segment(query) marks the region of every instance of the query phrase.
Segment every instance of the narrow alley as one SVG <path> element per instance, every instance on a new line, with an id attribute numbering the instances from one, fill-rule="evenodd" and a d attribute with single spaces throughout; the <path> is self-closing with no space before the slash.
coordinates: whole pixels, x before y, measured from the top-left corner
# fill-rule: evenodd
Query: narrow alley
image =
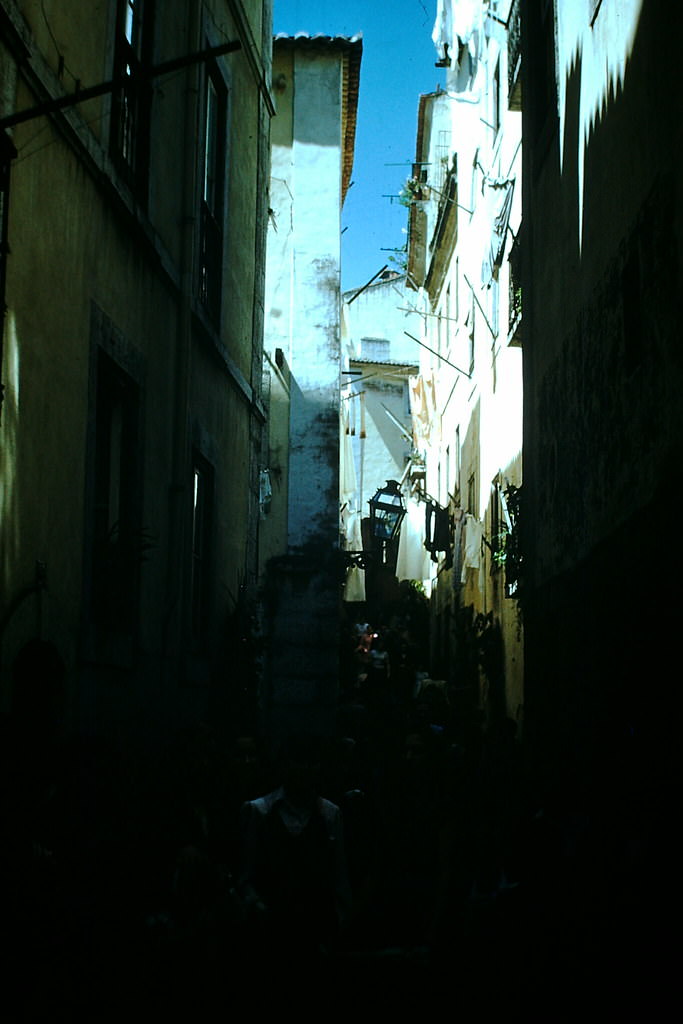
<path id="1" fill-rule="evenodd" d="M 510 718 L 483 727 L 478 714 L 457 715 L 445 689 L 420 670 L 420 639 L 399 616 L 380 635 L 370 623 L 351 624 L 347 637 L 346 686 L 336 736 L 287 738 L 278 747 L 253 734 L 235 735 L 225 744 L 205 721 L 186 726 L 152 762 L 100 739 L 59 735 L 60 664 L 47 644 L 32 651 L 16 667 L 17 695 L 12 714 L 3 718 L 3 811 L 8 827 L 2 849 L 3 947 L 6 951 L 3 1014 L 5 1020 L 135 1020 L 181 1013 L 203 1021 L 235 1011 L 275 1010 L 294 998 L 298 1013 L 319 1013 L 322 1000 L 332 1002 L 330 1012 L 463 1013 L 502 1013 L 552 1021 L 585 1012 L 625 1012 L 638 1004 L 654 1013 L 673 993 L 677 896 L 667 890 L 676 877 L 675 807 L 658 738 L 615 730 L 603 737 L 601 763 L 583 766 L 558 746 L 554 761 L 532 771 Z M 292 814 L 308 806 L 305 829 L 284 839 L 262 820 L 256 831 L 247 812 L 276 790 Z"/>
<path id="2" fill-rule="evenodd" d="M 336 0 L 0 0 L 0 930 L 3 952 L 0 1016 L 11 1024 L 270 1017 L 561 1021 L 679 1018 L 681 687 L 682 560 L 676 483 L 682 463 L 683 109 L 678 74 L 682 8 L 662 0 Z"/>

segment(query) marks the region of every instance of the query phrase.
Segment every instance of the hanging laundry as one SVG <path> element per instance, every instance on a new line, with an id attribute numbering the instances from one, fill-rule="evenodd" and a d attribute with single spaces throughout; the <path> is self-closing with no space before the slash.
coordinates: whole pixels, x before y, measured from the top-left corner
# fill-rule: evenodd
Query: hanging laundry
<path id="1" fill-rule="evenodd" d="M 439 59 L 445 62 L 449 62 L 449 48 L 452 49 L 453 41 L 453 33 L 451 4 L 446 0 L 437 0 L 437 8 L 436 17 L 432 33 L 432 40 L 436 48 Z"/>
<path id="2" fill-rule="evenodd" d="M 484 243 L 484 252 L 482 262 L 482 285 L 488 287 L 495 271 L 501 265 L 504 254 L 508 226 L 512 205 L 514 186 L 514 178 L 497 181 L 489 180 L 485 183 L 489 186 L 489 199 L 488 203 L 491 233 L 489 237 Z"/>
<path id="3" fill-rule="evenodd" d="M 447 509 L 440 506 L 435 502 L 431 501 L 426 504 L 425 511 L 425 540 L 424 545 L 427 550 L 431 552 L 432 561 L 438 561 L 437 552 L 446 552 L 448 565 L 452 564 L 452 559 L 449 516 Z"/>
<path id="4" fill-rule="evenodd" d="M 353 564 L 347 571 L 343 595 L 343 600 L 347 602 L 364 602 L 366 599 L 365 582 L 365 572 Z"/>
<path id="5" fill-rule="evenodd" d="M 432 565 L 429 554 L 425 549 L 424 542 L 424 515 L 419 503 L 411 500 L 407 502 L 407 512 L 401 528 L 399 540 L 396 569 L 396 575 L 399 580 L 406 579 L 412 579 L 424 581 L 430 579 L 432 575 Z"/>
<path id="6" fill-rule="evenodd" d="M 259 476 L 259 502 L 261 519 L 265 518 L 271 507 L 272 491 L 269 469 L 261 469 Z"/>
<path id="7" fill-rule="evenodd" d="M 483 537 L 483 524 L 476 518 L 468 513 L 467 518 L 466 535 L 464 555 L 464 568 L 479 568 L 480 566 L 482 541 Z"/>
<path id="8" fill-rule="evenodd" d="M 429 445 L 432 433 L 432 427 L 435 420 L 437 408 L 435 380 L 433 370 L 428 376 L 420 375 L 408 377 L 411 415 L 414 428 L 414 442 L 416 448 L 421 449 Z"/>
<path id="9" fill-rule="evenodd" d="M 453 587 L 456 592 L 460 590 L 463 581 L 464 561 L 465 514 L 461 508 L 457 508 L 453 516 L 454 531 L 453 548 L 453 570 L 452 577 Z"/>

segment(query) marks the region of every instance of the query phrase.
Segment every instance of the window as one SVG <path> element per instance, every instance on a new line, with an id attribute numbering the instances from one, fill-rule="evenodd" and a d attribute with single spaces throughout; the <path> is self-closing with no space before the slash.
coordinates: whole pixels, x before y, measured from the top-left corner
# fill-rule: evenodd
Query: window
<path id="1" fill-rule="evenodd" d="M 459 424 L 456 428 L 455 451 L 455 486 L 459 495 L 461 480 L 461 449 L 460 428 Z"/>
<path id="2" fill-rule="evenodd" d="M 492 333 L 497 339 L 499 332 L 499 290 L 498 271 L 496 270 L 491 280 L 489 288 L 491 324 Z"/>
<path id="3" fill-rule="evenodd" d="M 149 168 L 149 143 L 152 89 L 150 72 L 152 49 L 153 0 L 119 0 L 117 19 L 114 64 L 114 79 L 118 83 L 112 94 L 112 108 L 110 149 L 115 163 L 130 185 L 139 193 L 145 193 Z"/>
<path id="4" fill-rule="evenodd" d="M 93 621 L 115 632 L 131 632 L 135 624 L 140 566 L 147 546 L 139 523 L 139 454 L 138 447 L 139 391 L 137 385 L 119 365 L 100 349 L 97 358 L 92 568 L 91 613 Z"/>
<path id="5" fill-rule="evenodd" d="M 499 569 L 501 562 L 501 556 L 504 549 L 504 536 L 501 525 L 500 504 L 500 477 L 497 475 L 492 482 L 491 486 L 490 505 L 490 539 L 492 560 L 491 567 L 492 573 Z"/>
<path id="6" fill-rule="evenodd" d="M 509 303 L 508 344 L 519 344 L 521 339 L 522 301 L 520 241 L 521 237 L 521 224 L 509 253 Z"/>
<path id="7" fill-rule="evenodd" d="M 192 511 L 192 542 L 191 597 L 192 636 L 195 644 L 200 643 L 205 635 L 210 605 L 210 581 L 212 514 L 214 487 L 214 475 L 213 466 L 195 450 L 193 458 Z"/>
<path id="8" fill-rule="evenodd" d="M 199 287 L 200 299 L 215 327 L 220 324 L 223 257 L 223 227 L 225 203 L 227 88 L 216 63 L 212 62 L 207 65 L 205 77 L 203 114 L 204 120 L 203 171 L 203 184 L 201 202 L 201 221 Z"/>
<path id="9" fill-rule="evenodd" d="M 472 473 L 468 479 L 467 502 L 467 509 L 471 515 L 478 517 L 478 507 L 477 492 L 476 473 Z"/>
<path id="10" fill-rule="evenodd" d="M 494 137 L 498 132 L 501 124 L 500 109 L 500 60 L 497 60 L 495 68 L 492 83 L 492 110 L 491 114 L 492 120 L 492 127 L 494 131 Z"/>
<path id="11" fill-rule="evenodd" d="M 492 339 L 491 345 L 492 361 L 492 387 L 494 394 L 497 387 L 497 350 L 499 327 L 499 284 L 496 270 L 496 273 L 492 279 L 489 288 L 490 316 Z"/>
<path id="12" fill-rule="evenodd" d="M 12 161 L 17 155 L 16 149 L 4 130 L 0 135 L 0 310 L 4 314 L 5 309 L 7 262 L 7 258 L 9 254 L 8 233 L 9 229 L 9 196 Z M 0 323 L 0 373 L 3 366 L 3 347 L 2 326 Z M 4 385 L 0 376 L 0 416 L 2 411 Z"/>
<path id="13" fill-rule="evenodd" d="M 410 392 L 410 387 L 408 379 L 404 379 L 402 383 L 402 403 L 403 415 L 410 420 L 411 415 Z"/>
<path id="14" fill-rule="evenodd" d="M 527 44 L 527 52 L 534 55 L 531 64 L 529 96 L 533 103 L 533 112 L 534 134 L 538 135 L 555 130 L 557 126 L 558 109 L 555 34 L 555 12 L 553 0 L 533 0 L 525 14 L 527 20 L 529 37 Z M 543 155 L 546 150 L 542 147 Z"/>
<path id="15" fill-rule="evenodd" d="M 433 182 L 440 198 L 443 191 L 448 170 L 450 152 L 451 134 L 450 130 L 439 130 L 438 135 L 438 140 L 436 148 L 436 166 L 434 170 Z"/>

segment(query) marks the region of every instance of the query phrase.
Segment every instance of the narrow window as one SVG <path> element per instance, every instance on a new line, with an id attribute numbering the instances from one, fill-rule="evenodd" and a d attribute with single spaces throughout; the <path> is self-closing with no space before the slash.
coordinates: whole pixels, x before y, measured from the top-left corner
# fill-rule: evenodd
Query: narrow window
<path id="1" fill-rule="evenodd" d="M 509 308 L 508 331 L 508 344 L 514 343 L 519 344 L 521 339 L 522 301 L 520 245 L 521 229 L 521 224 L 509 254 Z"/>
<path id="2" fill-rule="evenodd" d="M 497 348 L 499 328 L 499 284 L 496 270 L 496 275 L 492 278 L 489 290 L 490 294 L 490 313 L 492 333 L 492 342 L 491 346 L 492 360 L 492 387 L 494 394 L 497 387 Z"/>
<path id="3" fill-rule="evenodd" d="M 210 318 L 216 327 L 220 324 L 223 256 L 223 230 L 226 163 L 226 133 L 227 89 L 216 64 L 208 64 L 205 78 L 204 105 L 203 184 L 201 203 L 201 227 L 199 281 L 200 298 Z"/>
<path id="4" fill-rule="evenodd" d="M 500 499 L 499 495 L 500 487 L 500 481 L 497 475 L 492 482 L 491 488 L 490 505 L 490 539 L 492 559 L 491 570 L 493 574 L 500 566 L 500 557 L 504 548 L 503 543 L 503 537 L 501 525 L 500 504 Z"/>
<path id="5" fill-rule="evenodd" d="M 448 171 L 448 166 L 450 151 L 451 134 L 450 130 L 439 130 L 436 151 L 436 166 L 434 174 L 434 184 L 439 194 L 437 198 L 441 199 Z"/>
<path id="6" fill-rule="evenodd" d="M 460 427 L 459 424 L 456 428 L 455 449 L 455 485 L 459 496 L 459 494 L 461 483 L 461 450 Z"/>
<path id="7" fill-rule="evenodd" d="M 499 287 L 498 272 L 497 268 L 491 280 L 489 291 L 490 291 L 490 308 L 492 332 L 497 339 L 499 332 Z"/>
<path id="8" fill-rule="evenodd" d="M 115 163 L 132 188 L 142 197 L 146 192 L 149 168 L 149 146 L 152 88 L 150 72 L 152 51 L 153 0 L 119 0 L 117 20 L 114 65 L 114 78 L 116 85 L 112 94 L 112 110 L 110 148 Z"/>
<path id="9" fill-rule="evenodd" d="M 501 120 L 500 101 L 500 59 L 496 63 L 492 84 L 492 125 L 494 132 L 494 137 L 499 132 Z"/>
<path id="10" fill-rule="evenodd" d="M 476 517 L 478 513 L 477 489 L 476 484 L 476 474 L 472 473 L 468 479 L 468 486 L 467 507 L 470 514 Z"/>
<path id="11" fill-rule="evenodd" d="M 138 483 L 139 476 L 138 425 L 139 396 L 137 384 L 109 357 L 101 350 L 98 355 L 95 427 L 95 459 L 92 570 L 92 602 L 91 613 L 93 621 L 117 632 L 130 632 L 135 625 L 140 567 L 144 554 L 144 543 L 139 521 Z"/>
<path id="12" fill-rule="evenodd" d="M 193 642 L 198 645 L 205 636 L 208 621 L 210 604 L 210 573 L 212 514 L 214 483 L 214 471 L 209 462 L 195 451 L 193 458 L 192 505 L 192 554 L 191 577 L 191 609 Z"/>

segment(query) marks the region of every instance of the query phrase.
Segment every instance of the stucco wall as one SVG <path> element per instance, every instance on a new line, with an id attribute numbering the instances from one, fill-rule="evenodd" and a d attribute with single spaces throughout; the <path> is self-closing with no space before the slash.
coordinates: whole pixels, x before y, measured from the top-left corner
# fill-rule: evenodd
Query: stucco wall
<path id="1" fill-rule="evenodd" d="M 328 731 L 334 719 L 338 682 L 339 568 L 336 554 L 339 542 L 339 415 L 341 352 L 340 234 L 342 146 L 342 95 L 344 43 L 316 45 L 312 40 L 275 40 L 273 71 L 278 111 L 273 126 L 271 209 L 266 287 L 266 345 L 272 360 L 278 347 L 288 368 L 287 388 L 272 393 L 276 401 L 288 403 L 287 423 L 280 408 L 270 423 L 271 462 L 286 446 L 288 470 L 286 535 L 280 518 L 262 524 L 263 543 L 272 556 L 265 570 L 264 584 L 269 633 L 266 727 L 275 732 L 294 727 Z M 280 552 L 272 534 L 281 532 Z"/>
<path id="2" fill-rule="evenodd" d="M 566 742 L 593 744 L 606 722 L 611 730 L 627 719 L 635 729 L 653 727 L 658 735 L 652 685 L 668 675 L 663 663 L 679 658 L 673 625 L 680 617 L 680 552 L 676 544 L 649 547 L 646 536 L 668 536 L 670 486 L 681 460 L 683 363 L 680 350 L 681 237 L 681 99 L 675 76 L 677 35 L 667 30 L 668 9 L 656 0 L 624 3 L 601 5 L 593 28 L 563 9 L 557 26 L 556 107 L 546 117 L 532 105 L 525 113 L 525 130 L 531 143 L 526 161 L 525 214 L 531 229 L 526 264 L 530 332 L 525 354 L 525 477 L 529 481 L 527 543 L 529 703 L 538 742 L 552 729 L 563 733 Z M 529 34 L 541 24 L 536 4 L 530 9 Z M 539 71 L 535 60 L 528 60 L 530 76 Z"/>
<path id="3" fill-rule="evenodd" d="M 12 132 L 19 155 L 12 167 L 6 325 L 2 377 L 7 389 L 1 424 L 0 577 L 3 610 L 34 580 L 36 561 L 46 564 L 47 587 L 26 599 L 8 621 L 1 637 L 2 701 L 9 702 L 9 668 L 16 651 L 34 634 L 54 641 L 66 660 L 69 676 L 69 714 L 90 728 L 135 730 L 139 738 L 206 711 L 212 672 L 231 685 L 219 660 L 223 625 L 251 571 L 255 454 L 259 447 L 260 329 L 268 143 L 268 101 L 249 61 L 243 49 L 220 59 L 230 94 L 222 325 L 209 326 L 196 299 L 202 119 L 198 101 L 204 69 L 201 62 L 156 82 L 152 102 L 150 175 L 147 195 L 134 196 L 108 154 L 110 97 L 18 125 Z M 139 526 L 152 543 L 141 563 L 136 623 L 125 644 L 95 635 L 90 608 L 97 365 L 102 351 L 134 379 L 139 398 L 137 439 Z M 17 65 L 17 40 L 8 33 L 2 60 L 4 108 L 25 109 L 36 102 L 37 82 L 57 95 L 73 90 L 73 71 L 88 85 L 111 77 L 113 25 L 108 5 L 75 4 L 66 19 L 53 5 L 10 4 L 31 59 Z M 193 446 L 210 461 L 214 472 L 210 579 L 203 639 L 191 636 L 190 605 Z M 215 2 L 204 19 L 200 4 L 171 12 L 159 4 L 152 59 L 162 61 L 239 34 L 227 4 Z M 246 3 L 259 45 L 262 41 L 261 3 Z M 55 38 L 66 62 L 60 80 Z"/>

